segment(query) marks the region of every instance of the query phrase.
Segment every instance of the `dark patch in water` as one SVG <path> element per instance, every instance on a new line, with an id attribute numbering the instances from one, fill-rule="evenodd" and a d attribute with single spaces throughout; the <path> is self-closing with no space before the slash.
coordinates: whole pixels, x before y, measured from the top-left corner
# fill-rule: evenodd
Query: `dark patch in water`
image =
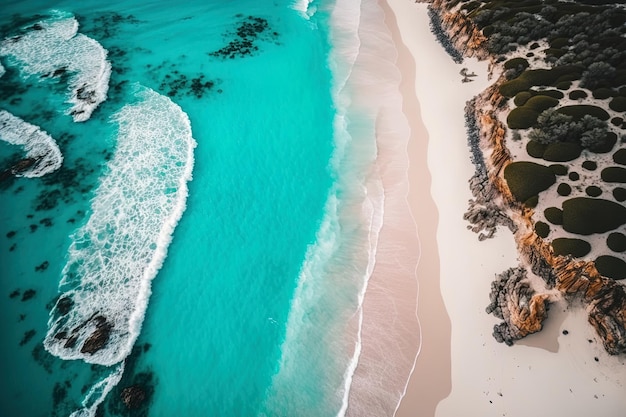
<path id="1" fill-rule="evenodd" d="M 36 290 L 32 289 L 29 289 L 23 292 L 21 300 L 22 302 L 27 301 L 33 298 L 36 294 Z"/>
<path id="2" fill-rule="evenodd" d="M 74 163 L 74 167 L 70 168 L 66 164 L 56 171 L 40 178 L 43 185 L 46 186 L 37 196 L 35 202 L 35 210 L 40 211 L 52 210 L 60 204 L 63 203 L 67 204 L 75 202 L 76 192 L 83 194 L 90 192 L 94 185 L 95 179 L 90 178 L 95 172 L 95 168 L 82 158 L 78 158 Z"/>
<path id="3" fill-rule="evenodd" d="M 45 227 L 51 227 L 53 224 L 52 219 L 48 217 L 46 218 L 41 219 L 39 223 Z"/>
<path id="4" fill-rule="evenodd" d="M 27 315 L 25 314 L 20 314 L 18 320 L 18 322 L 20 322 L 24 321 Z"/>
<path id="5" fill-rule="evenodd" d="M 38 272 L 42 272 L 46 270 L 49 266 L 49 262 L 48 261 L 44 261 L 39 265 L 35 267 L 35 271 Z"/>
<path id="6" fill-rule="evenodd" d="M 18 289 L 14 289 L 9 295 L 9 298 L 12 299 L 17 298 L 21 293 L 22 292 Z"/>
<path id="7" fill-rule="evenodd" d="M 9 231 L 6 235 L 6 237 L 10 239 L 11 238 L 12 238 L 16 235 L 16 231 Z"/>
<path id="8" fill-rule="evenodd" d="M 59 382 L 55 383 L 53 390 L 52 397 L 53 395 L 53 401 L 54 409 L 57 409 L 61 403 L 65 401 L 67 397 L 67 390 L 71 387 L 71 383 L 68 379 L 63 383 Z"/>
<path id="9" fill-rule="evenodd" d="M 16 249 L 17 245 L 17 243 L 16 245 L 15 243 L 11 245 L 9 249 L 10 252 L 12 252 Z"/>
<path id="10" fill-rule="evenodd" d="M 35 336 L 36 332 L 34 329 L 32 329 L 25 332 L 19 344 L 20 346 L 24 346 L 26 344 Z"/>
<path id="11" fill-rule="evenodd" d="M 120 32 L 124 24 L 131 24 L 135 25 L 141 23 L 135 16 L 130 14 L 125 15 L 115 12 L 103 12 L 86 15 L 76 15 L 77 20 L 81 21 L 81 32 L 87 35 L 101 40 L 115 36 L 119 36 Z"/>
<path id="12" fill-rule="evenodd" d="M 34 359 L 36 363 L 40 365 L 47 373 L 52 374 L 52 366 L 54 362 L 54 357 L 50 353 L 46 351 L 42 343 L 37 343 L 31 352 Z"/>
<path id="13" fill-rule="evenodd" d="M 30 228 L 30 232 L 33 233 L 38 229 L 38 225 L 36 224 L 32 224 L 28 227 Z"/>
<path id="14" fill-rule="evenodd" d="M 237 16 L 240 20 L 234 32 L 227 33 L 226 37 L 231 39 L 225 46 L 218 50 L 209 53 L 209 56 L 225 59 L 243 58 L 244 57 L 254 55 L 259 51 L 258 41 L 275 41 L 279 35 L 276 31 L 271 31 L 267 20 L 260 17 L 250 16 L 243 18 L 242 14 Z"/>
<path id="15" fill-rule="evenodd" d="M 147 417 L 157 383 L 156 377 L 153 371 L 148 367 L 140 366 L 139 361 L 142 355 L 150 350 L 151 346 L 148 342 L 144 344 L 134 346 L 131 353 L 126 360 L 124 373 L 118 385 L 110 393 L 106 401 L 108 414 L 126 417 Z M 99 410 L 98 415 L 105 415 L 103 410 Z"/>
<path id="16" fill-rule="evenodd" d="M 158 90 L 171 98 L 193 97 L 200 99 L 215 88 L 217 85 L 221 84 L 221 80 L 217 79 L 213 80 L 207 79 L 205 74 L 199 73 L 190 76 L 179 72 L 177 64 L 167 61 L 155 67 L 149 65 L 150 72 L 159 84 Z M 183 60 L 187 57 L 183 55 L 178 60 Z"/>

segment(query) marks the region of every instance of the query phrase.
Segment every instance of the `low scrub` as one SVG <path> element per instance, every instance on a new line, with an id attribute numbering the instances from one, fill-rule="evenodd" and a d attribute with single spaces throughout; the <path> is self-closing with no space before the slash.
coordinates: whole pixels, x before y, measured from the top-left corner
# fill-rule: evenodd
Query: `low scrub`
<path id="1" fill-rule="evenodd" d="M 626 183 L 626 168 L 618 167 L 605 167 L 601 172 L 601 179 L 606 182 L 615 183 Z"/>
<path id="2" fill-rule="evenodd" d="M 566 162 L 571 161 L 577 158 L 581 155 L 582 150 L 581 146 L 575 143 L 565 142 L 556 142 L 548 145 L 543 154 L 542 158 L 547 161 L 554 162 Z"/>
<path id="3" fill-rule="evenodd" d="M 504 168 L 504 177 L 511 192 L 517 201 L 523 202 L 547 189 L 556 182 L 556 177 L 552 170 L 546 166 L 531 162 L 523 161 L 519 161 L 511 163 Z"/>
<path id="4" fill-rule="evenodd" d="M 623 148 L 618 150 L 613 154 L 613 161 L 618 164 L 622 165 L 626 165 L 626 149 Z"/>
<path id="5" fill-rule="evenodd" d="M 510 129 L 527 129 L 532 127 L 536 124 L 539 114 L 538 112 L 524 106 L 523 107 L 519 107 L 512 110 L 507 117 L 507 123 Z"/>
<path id="6" fill-rule="evenodd" d="M 602 199 L 583 197 L 576 197 L 563 202 L 563 228 L 568 232 L 583 235 L 588 235 L 596 233 L 605 233 L 616 229 L 626 223 L 626 207 L 612 201 Z"/>
<path id="7" fill-rule="evenodd" d="M 622 112 L 626 111 L 626 97 L 620 96 L 616 97 L 615 97 L 610 101 L 609 106 L 610 109 L 617 112 Z"/>
<path id="8" fill-rule="evenodd" d="M 599 107 L 591 105 L 571 105 L 569 106 L 565 106 L 557 109 L 558 112 L 564 114 L 571 116 L 577 121 L 581 119 L 586 115 L 590 115 L 599 119 L 605 121 L 609 120 L 610 116 L 605 110 Z"/>
<path id="9" fill-rule="evenodd" d="M 544 210 L 544 215 L 547 221 L 548 220 L 551 224 L 558 225 L 562 225 L 563 221 L 563 214 L 562 210 L 555 207 L 549 207 Z"/>
<path id="10" fill-rule="evenodd" d="M 560 256 L 566 256 L 571 255 L 572 257 L 579 258 L 583 257 L 588 254 L 591 250 L 591 245 L 586 241 L 581 239 L 565 238 L 557 238 L 552 241 L 552 247 L 555 255 Z"/>
<path id="11" fill-rule="evenodd" d="M 602 255 L 595 260 L 595 264 L 596 268 L 601 275 L 610 278 L 617 280 L 626 279 L 626 263 L 621 259 L 608 255 Z"/>
<path id="12" fill-rule="evenodd" d="M 618 232 L 614 232 L 609 234 L 607 238 L 607 245 L 609 249 L 615 252 L 622 252 L 626 251 L 626 236 L 623 234 Z"/>

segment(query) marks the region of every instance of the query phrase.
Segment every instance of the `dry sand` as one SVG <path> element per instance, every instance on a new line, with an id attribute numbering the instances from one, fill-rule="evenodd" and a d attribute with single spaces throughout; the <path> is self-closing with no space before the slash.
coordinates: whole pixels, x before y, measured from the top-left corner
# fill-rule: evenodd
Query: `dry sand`
<path id="1" fill-rule="evenodd" d="M 487 64 L 469 60 L 460 65 L 454 64 L 429 32 L 426 5 L 407 0 L 387 0 L 394 16 L 388 15 L 387 23 L 394 33 L 400 54 L 411 53 L 415 70 L 408 59 L 399 60 L 404 81 L 414 80 L 414 86 L 403 82 L 404 109 L 411 123 L 410 165 L 411 171 L 410 199 L 412 212 L 417 221 L 422 250 L 420 265 L 428 260 L 433 262 L 425 272 L 418 271 L 419 291 L 418 315 L 422 331 L 421 350 L 405 396 L 397 412 L 398 416 L 438 417 L 560 415 L 571 417 L 595 415 L 610 417 L 624 415 L 626 404 L 623 385 L 626 381 L 624 358 L 611 357 L 605 353 L 580 309 L 565 310 L 565 304 L 553 306 L 545 330 L 512 347 L 499 344 L 491 337 L 492 326 L 499 320 L 486 314 L 490 284 L 495 274 L 518 264 L 515 245 L 509 230 L 499 230 L 496 238 L 479 243 L 476 235 L 467 230 L 462 217 L 471 196 L 467 183 L 472 173 L 464 126 L 463 109 L 466 101 L 489 85 L 487 78 Z M 432 179 L 432 196 L 439 212 L 423 206 L 424 188 L 428 181 L 424 174 L 424 147 L 428 142 L 427 160 Z M 480 75 L 474 83 L 462 84 L 459 72 L 463 66 Z M 448 333 L 446 311 L 451 320 L 451 341 L 447 346 Z M 426 127 L 428 138 L 420 131 L 420 115 Z M 435 245 L 429 229 L 437 225 Z M 436 301 L 442 291 L 445 310 Z M 439 259 L 439 280 L 436 275 L 437 251 Z M 414 98 L 419 98 L 420 111 Z"/>

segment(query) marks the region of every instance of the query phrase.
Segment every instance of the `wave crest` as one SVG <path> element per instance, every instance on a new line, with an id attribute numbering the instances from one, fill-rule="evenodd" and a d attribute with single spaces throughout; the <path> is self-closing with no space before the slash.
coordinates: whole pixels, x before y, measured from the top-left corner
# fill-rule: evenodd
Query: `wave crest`
<path id="1" fill-rule="evenodd" d="M 195 145 L 188 116 L 170 99 L 141 86 L 136 94 L 140 101 L 123 107 L 112 119 L 119 125 L 117 149 L 91 203 L 91 215 L 86 223 L 74 233 L 60 286 L 61 296 L 51 312 L 44 346 L 51 353 L 63 359 L 82 359 L 86 362 L 109 366 L 121 361 L 129 354 L 141 328 L 150 293 L 150 285 L 162 264 L 175 227 L 183 213 L 188 192 L 187 183 L 191 178 L 193 163 L 193 149 Z"/>
<path id="2" fill-rule="evenodd" d="M 25 29 L 25 33 L 4 39 L 0 44 L 0 56 L 8 56 L 10 65 L 19 66 L 24 77 L 39 75 L 43 78 L 56 78 L 67 73 L 70 92 L 68 102 L 72 105 L 67 112 L 77 122 L 87 121 L 93 112 L 107 97 L 108 87 L 111 71 L 111 65 L 107 60 L 107 51 L 98 42 L 78 32 L 79 24 L 73 15 L 56 11 L 50 19 L 43 20 Z"/>
<path id="3" fill-rule="evenodd" d="M 28 123 L 4 110 L 0 110 L 0 139 L 14 145 L 22 146 L 26 152 L 24 159 L 32 161 L 32 165 L 24 170 L 18 172 L 14 172 L 14 176 L 21 176 L 30 178 L 43 176 L 60 168 L 62 164 L 63 158 L 61 152 L 54 139 L 44 131 L 38 127 Z"/>

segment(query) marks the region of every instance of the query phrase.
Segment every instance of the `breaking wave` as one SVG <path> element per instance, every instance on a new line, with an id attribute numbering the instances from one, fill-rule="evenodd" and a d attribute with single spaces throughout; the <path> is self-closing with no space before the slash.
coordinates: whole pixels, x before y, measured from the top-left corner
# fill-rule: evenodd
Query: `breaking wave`
<path id="1" fill-rule="evenodd" d="M 28 163 L 23 170 L 12 172 L 16 176 L 28 177 L 30 178 L 43 176 L 60 168 L 62 164 L 63 157 L 54 139 L 49 135 L 38 127 L 28 123 L 4 110 L 0 110 L 0 139 L 13 145 L 22 146 L 26 152 L 23 161 Z"/>
<path id="2" fill-rule="evenodd" d="M 6 38 L 0 44 L 0 55 L 8 58 L 7 65 L 17 65 L 26 78 L 37 74 L 42 78 L 58 78 L 67 74 L 70 92 L 68 100 L 71 106 L 67 113 L 77 122 L 87 121 L 93 112 L 107 97 L 108 87 L 111 70 L 111 65 L 107 60 L 107 52 L 98 42 L 78 32 L 79 24 L 73 15 L 55 11 L 52 17 L 25 28 L 23 34 Z"/>
<path id="3" fill-rule="evenodd" d="M 61 296 L 51 312 L 44 346 L 51 353 L 63 359 L 82 359 L 87 362 L 110 366 L 123 360 L 129 354 L 141 328 L 150 293 L 151 280 L 155 277 L 162 264 L 174 230 L 184 210 L 188 192 L 187 183 L 191 178 L 193 163 L 193 149 L 196 145 L 187 115 L 170 99 L 144 87 L 137 87 L 138 102 L 124 106 L 112 119 L 119 125 L 117 149 L 91 203 L 91 214 L 86 223 L 74 233 L 60 285 Z"/>
<path id="4" fill-rule="evenodd" d="M 6 71 L 2 64 L 0 62 L 0 77 L 2 77 L 5 73 Z"/>
<path id="5" fill-rule="evenodd" d="M 110 391 L 118 384 L 122 377 L 124 370 L 124 363 L 121 363 L 105 378 L 95 384 L 87 393 L 81 404 L 82 408 L 73 412 L 69 417 L 91 417 L 95 416 L 98 407 L 104 400 Z"/>

